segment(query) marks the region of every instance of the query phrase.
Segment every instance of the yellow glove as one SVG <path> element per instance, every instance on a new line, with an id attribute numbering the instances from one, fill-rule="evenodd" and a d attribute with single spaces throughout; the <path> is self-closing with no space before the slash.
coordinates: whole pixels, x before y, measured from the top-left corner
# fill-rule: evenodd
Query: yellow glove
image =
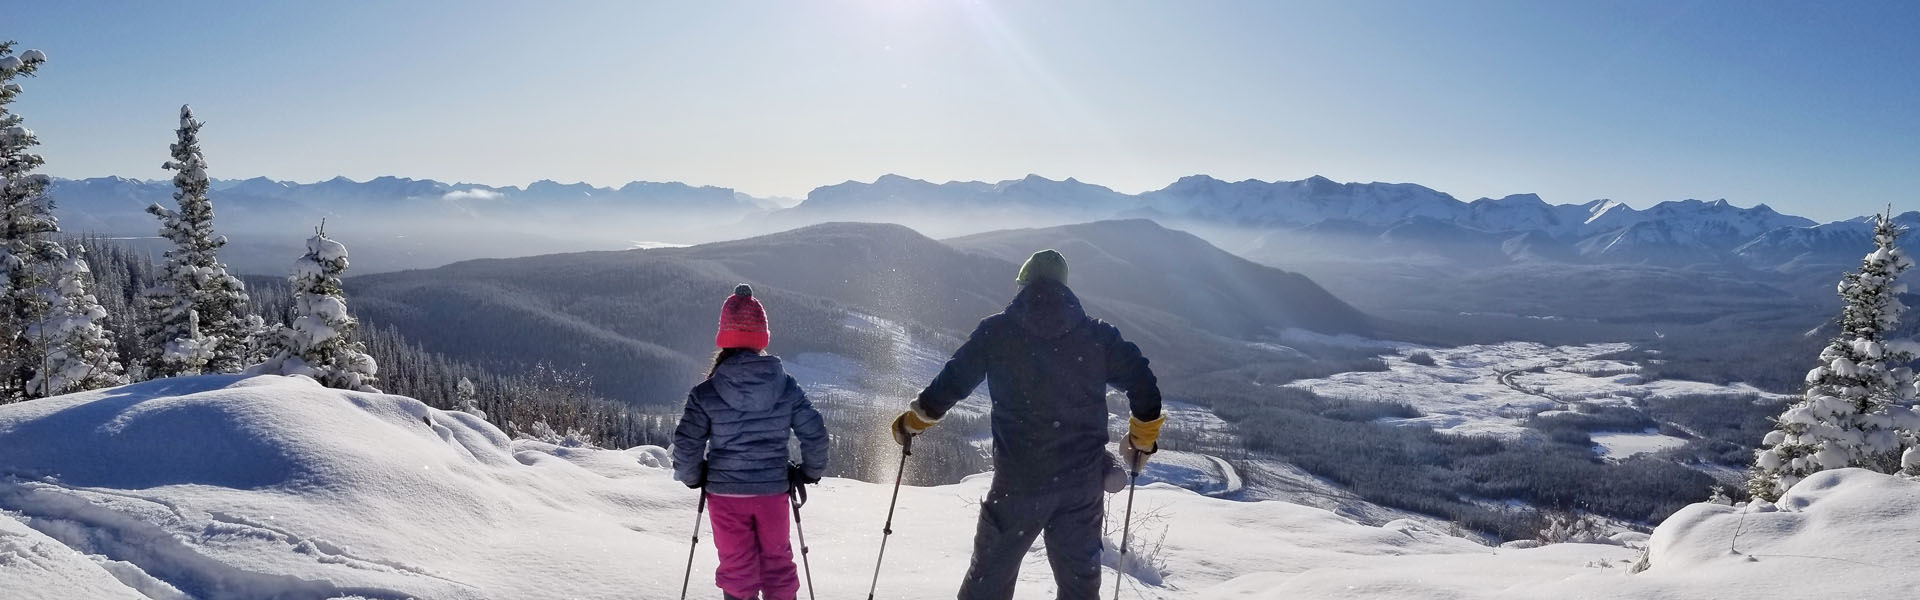
<path id="1" fill-rule="evenodd" d="M 1159 417 L 1150 421 L 1143 421 L 1136 417 L 1130 418 L 1129 433 L 1126 444 L 1127 461 L 1134 474 L 1144 471 L 1150 455 L 1158 451 L 1157 442 L 1162 427 L 1167 419 L 1164 413 Z"/>
<path id="2" fill-rule="evenodd" d="M 921 434 L 938 422 L 938 419 L 931 418 L 922 411 L 916 401 L 908 411 L 904 412 L 893 421 L 891 429 L 892 436 L 897 443 L 903 446 L 907 446 L 911 437 Z"/>

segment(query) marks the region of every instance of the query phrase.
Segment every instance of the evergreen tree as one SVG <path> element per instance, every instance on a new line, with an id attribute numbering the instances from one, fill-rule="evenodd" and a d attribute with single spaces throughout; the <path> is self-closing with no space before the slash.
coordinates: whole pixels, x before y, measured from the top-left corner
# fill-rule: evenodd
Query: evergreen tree
<path id="1" fill-rule="evenodd" d="M 276 342 L 281 326 L 269 326 L 262 315 L 256 313 L 246 315 L 243 321 L 243 327 L 245 332 L 240 350 L 243 363 L 247 365 L 258 365 L 274 356 L 276 349 Z"/>
<path id="2" fill-rule="evenodd" d="M 155 268 L 147 255 L 130 250 L 125 244 L 91 235 L 79 240 L 92 276 L 92 292 L 108 314 L 103 326 L 112 333 L 117 355 L 129 359 L 126 365 L 130 380 L 141 380 L 134 371 L 143 369 L 142 359 L 146 352 L 145 340 L 141 333 L 144 328 L 145 291 L 154 278 Z"/>
<path id="3" fill-rule="evenodd" d="M 349 267 L 346 247 L 324 235 L 324 224 L 307 243 L 308 253 L 297 261 L 291 279 L 295 304 L 292 324 L 279 332 L 275 355 L 253 371 L 263 373 L 309 376 L 328 387 L 362 391 L 375 392 L 377 364 L 365 351 L 364 343 L 352 339 L 357 322 L 348 312 L 339 276 Z"/>
<path id="4" fill-rule="evenodd" d="M 486 414 L 479 407 L 477 389 L 471 380 L 463 376 L 459 380 L 455 388 L 455 409 L 486 419 Z"/>
<path id="5" fill-rule="evenodd" d="M 44 192 L 50 178 L 34 172 L 45 161 L 31 150 L 39 143 L 33 132 L 23 126 L 23 118 L 7 109 L 23 90 L 14 78 L 32 76 L 46 60 L 44 53 L 34 49 L 13 55 L 14 42 L 0 42 L 0 369 L 0 402 L 24 399 L 28 381 L 33 378 L 36 350 L 25 333 L 28 327 L 40 320 L 47 307 L 44 276 L 32 264 L 37 258 L 51 253 L 47 235 L 58 231 L 57 221 L 51 216 L 51 201 Z"/>
<path id="6" fill-rule="evenodd" d="M 1865 257 L 1860 271 L 1847 274 L 1837 288 L 1846 305 L 1839 321 L 1841 332 L 1820 354 L 1820 364 L 1806 375 L 1806 394 L 1776 419 L 1776 429 L 1765 436 L 1747 485 L 1755 497 L 1776 501 L 1791 485 L 1820 470 L 1858 466 L 1888 473 L 1902 469 L 1902 447 L 1913 447 L 1915 431 L 1920 430 L 1920 415 L 1914 411 L 1915 389 L 1914 374 L 1909 366 L 1915 357 L 1911 341 L 1889 339 L 1905 309 L 1898 297 L 1907 289 L 1896 281 L 1914 262 L 1895 243 L 1902 232 L 1885 214 L 1878 219 L 1875 232 L 1876 249 Z M 1904 457 L 1908 467 L 1915 466 L 1916 453 L 1909 451 Z"/>
<path id="7" fill-rule="evenodd" d="M 91 273 L 84 256 L 84 246 L 75 245 L 71 252 L 59 245 L 52 245 L 39 264 L 51 272 L 47 276 L 53 283 L 45 299 L 48 307 L 41 319 L 29 326 L 26 334 L 40 351 L 34 375 L 28 383 L 28 396 L 44 397 L 125 384 L 127 380 L 109 331 L 101 324 L 107 317 L 107 312 L 89 290 Z"/>
<path id="8" fill-rule="evenodd" d="M 206 373 L 236 373 L 250 361 L 257 327 L 248 321 L 247 295 L 241 280 L 229 274 L 216 255 L 227 239 L 213 234 L 213 206 L 207 195 L 210 182 L 196 134 L 203 125 L 194 118 L 190 106 L 182 106 L 176 142 L 170 146 L 172 159 L 162 166 L 176 172 L 173 178 L 178 211 L 154 203 L 147 211 L 162 220 L 160 235 L 175 245 L 166 254 L 166 263 L 160 281 L 148 291 L 149 310 L 153 320 L 146 328 L 148 375 L 153 378 Z"/>

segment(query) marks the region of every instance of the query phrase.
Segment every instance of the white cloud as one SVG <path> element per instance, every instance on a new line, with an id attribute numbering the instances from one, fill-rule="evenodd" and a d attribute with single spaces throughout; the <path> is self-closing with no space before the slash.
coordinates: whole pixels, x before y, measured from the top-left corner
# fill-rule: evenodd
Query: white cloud
<path id="1" fill-rule="evenodd" d="M 504 197 L 500 192 L 483 189 L 466 189 L 464 190 L 457 190 L 448 192 L 443 196 L 443 200 L 456 201 L 479 200 L 496 200 Z"/>

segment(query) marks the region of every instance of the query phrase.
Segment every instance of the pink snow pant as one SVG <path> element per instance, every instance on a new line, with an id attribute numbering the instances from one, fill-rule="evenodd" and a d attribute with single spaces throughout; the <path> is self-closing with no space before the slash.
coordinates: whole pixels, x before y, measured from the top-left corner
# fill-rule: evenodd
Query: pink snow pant
<path id="1" fill-rule="evenodd" d="M 789 539 L 789 498 L 782 494 L 746 497 L 710 496 L 709 503 L 714 542 L 718 552 L 720 564 L 716 574 L 716 585 L 731 596 L 744 599 L 754 598 L 763 593 L 765 600 L 795 600 L 800 583 Z"/>

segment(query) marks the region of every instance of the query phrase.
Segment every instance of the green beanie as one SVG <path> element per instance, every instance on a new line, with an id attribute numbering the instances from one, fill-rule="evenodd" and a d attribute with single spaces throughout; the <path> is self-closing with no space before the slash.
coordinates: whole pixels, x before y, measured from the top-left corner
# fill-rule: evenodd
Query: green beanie
<path id="1" fill-rule="evenodd" d="M 1064 256 L 1052 248 L 1034 253 L 1022 266 L 1016 281 L 1020 285 L 1024 286 L 1037 279 L 1049 279 L 1063 284 L 1067 281 L 1068 267 Z"/>

